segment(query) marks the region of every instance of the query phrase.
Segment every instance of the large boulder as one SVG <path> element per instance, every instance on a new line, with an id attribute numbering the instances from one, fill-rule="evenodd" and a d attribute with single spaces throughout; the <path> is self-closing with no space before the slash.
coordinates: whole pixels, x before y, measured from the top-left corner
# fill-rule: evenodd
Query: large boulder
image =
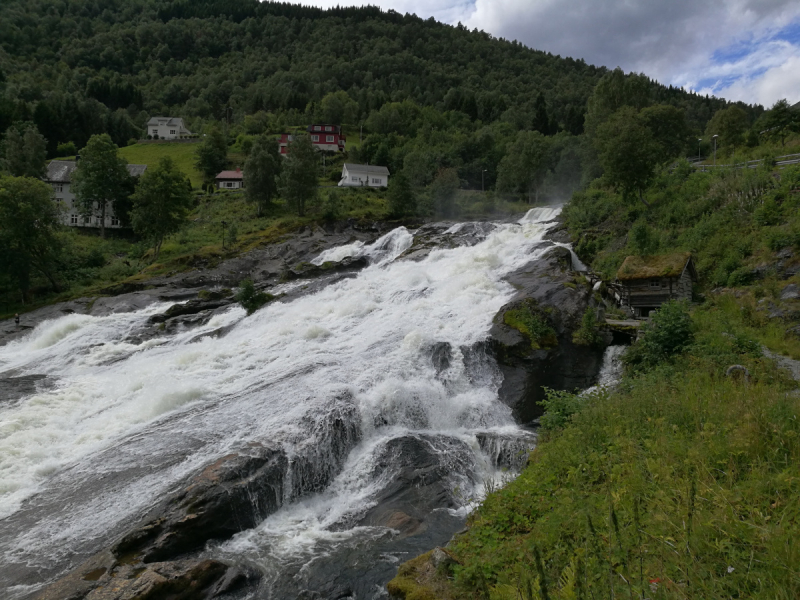
<path id="1" fill-rule="evenodd" d="M 145 518 L 143 524 L 124 537 L 112 550 L 116 557 L 130 556 L 145 563 L 167 560 L 203 548 L 208 540 L 227 539 L 239 532 L 253 527 L 281 506 L 288 461 L 284 451 L 259 444 L 251 444 L 248 448 L 221 458 L 192 478 L 186 486 L 150 512 Z"/>
<path id="2" fill-rule="evenodd" d="M 593 305 L 592 290 L 571 268 L 572 256 L 568 248 L 554 247 L 539 259 L 535 259 L 506 278 L 519 292 L 497 313 L 490 331 L 490 346 L 504 378 L 498 394 L 502 401 L 512 408 L 519 423 L 530 423 L 544 412 L 539 402 L 545 397 L 544 388 L 567 390 L 582 389 L 594 384 L 602 364 L 603 344 L 586 346 L 573 343 L 573 334 L 580 326 L 585 310 Z M 535 341 L 516 320 L 508 317 L 522 314 L 547 325 L 550 331 Z"/>

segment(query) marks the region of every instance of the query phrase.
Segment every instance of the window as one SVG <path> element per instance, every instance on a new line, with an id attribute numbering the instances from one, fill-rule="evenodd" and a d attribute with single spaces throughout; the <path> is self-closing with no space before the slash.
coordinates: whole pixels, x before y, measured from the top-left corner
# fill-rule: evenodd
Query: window
<path id="1" fill-rule="evenodd" d="M 333 130 L 332 126 L 326 126 L 325 130 L 328 131 L 333 131 Z"/>
<path id="2" fill-rule="evenodd" d="M 59 206 L 62 203 L 63 199 L 62 197 L 57 197 L 56 196 L 55 201 Z"/>
<path id="3" fill-rule="evenodd" d="M 111 219 L 111 225 L 114 226 L 119 226 L 120 224 L 119 218 L 115 216 L 112 216 Z"/>
<path id="4" fill-rule="evenodd" d="M 330 143 L 334 142 L 334 136 L 332 135 L 328 135 L 326 136 L 326 140 L 329 144 Z"/>
<path id="5" fill-rule="evenodd" d="M 63 184 L 61 183 L 55 183 L 54 185 L 53 183 L 53 188 L 54 192 L 63 192 Z"/>
<path id="6" fill-rule="evenodd" d="M 314 129 L 316 131 L 320 131 L 322 130 L 321 126 L 315 126 Z"/>
<path id="7" fill-rule="evenodd" d="M 312 142 L 319 142 L 319 135 L 312 135 L 311 138 Z"/>
<path id="8" fill-rule="evenodd" d="M 84 225 L 90 224 L 90 217 L 84 216 L 82 220 Z"/>
<path id="9" fill-rule="evenodd" d="M 352 176 L 352 181 L 359 181 L 359 178 L 356 176 Z"/>
<path id="10" fill-rule="evenodd" d="M 382 180 L 379 178 L 372 178 L 372 183 L 375 184 L 379 185 L 382 184 Z"/>
<path id="11" fill-rule="evenodd" d="M 234 187 L 234 182 L 227 182 L 225 187 L 232 188 Z"/>
<path id="12" fill-rule="evenodd" d="M 660 281 L 656 280 L 652 281 L 650 281 L 649 287 L 652 288 L 661 288 L 661 284 Z"/>
<path id="13" fill-rule="evenodd" d="M 174 130 L 170 130 L 170 135 L 176 135 L 176 130 L 172 129 Z"/>
<path id="14" fill-rule="evenodd" d="M 71 214 L 70 217 L 70 224 L 73 225 L 78 225 L 78 215 L 76 214 Z"/>
<path id="15" fill-rule="evenodd" d="M 158 129 L 156 128 L 155 127 L 152 131 L 152 135 L 158 135 Z"/>

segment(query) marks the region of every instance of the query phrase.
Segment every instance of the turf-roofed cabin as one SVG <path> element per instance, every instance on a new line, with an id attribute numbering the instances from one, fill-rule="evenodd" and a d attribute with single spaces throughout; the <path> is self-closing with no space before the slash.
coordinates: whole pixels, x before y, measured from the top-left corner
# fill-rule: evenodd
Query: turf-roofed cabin
<path id="1" fill-rule="evenodd" d="M 617 279 L 619 284 L 621 305 L 630 307 L 636 317 L 646 317 L 663 303 L 671 299 L 685 299 L 691 302 L 692 294 L 692 286 L 697 280 L 697 275 L 690 252 L 663 255 L 639 256 L 627 256 L 617 273 Z"/>

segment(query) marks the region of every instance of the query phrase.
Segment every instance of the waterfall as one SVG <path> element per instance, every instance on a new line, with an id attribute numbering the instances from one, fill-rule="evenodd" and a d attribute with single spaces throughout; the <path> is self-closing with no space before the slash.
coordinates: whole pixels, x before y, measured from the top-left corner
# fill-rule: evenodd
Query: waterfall
<path id="1" fill-rule="evenodd" d="M 517 224 L 500 224 L 476 245 L 433 251 L 420 261 L 395 260 L 414 240 L 402 226 L 369 246 L 354 244 L 322 253 L 315 262 L 367 255 L 371 264 L 356 275 L 289 302 L 276 301 L 248 317 L 236 306 L 198 328 L 138 344 L 131 342 L 167 304 L 157 304 L 136 312 L 101 317 L 70 315 L 41 324 L 27 337 L 0 348 L 0 376 L 46 375 L 36 392 L 12 402 L 0 402 L 0 553 L 3 564 L 56 569 L 78 555 L 86 555 L 203 466 L 253 441 L 283 446 L 292 465 L 284 491 L 283 507 L 257 527 L 209 550 L 234 561 L 241 560 L 279 578 L 284 564 L 305 564 L 341 545 L 383 539 L 388 529 L 358 525 L 359 518 L 375 504 L 375 495 L 398 475 L 401 439 L 438 459 L 451 487 L 466 498 L 478 497 L 485 481 L 497 477 L 501 455 L 507 463 L 517 460 L 486 439 L 517 439 L 525 435 L 514 423 L 509 409 L 496 398 L 501 377 L 493 363 L 476 350 L 487 335 L 493 317 L 515 292 L 502 277 L 539 256 L 551 246 L 542 239 L 559 208 L 533 209 Z M 0 568 L 0 595 L 14 598 L 13 572 Z M 224 338 L 197 336 L 227 326 Z"/>

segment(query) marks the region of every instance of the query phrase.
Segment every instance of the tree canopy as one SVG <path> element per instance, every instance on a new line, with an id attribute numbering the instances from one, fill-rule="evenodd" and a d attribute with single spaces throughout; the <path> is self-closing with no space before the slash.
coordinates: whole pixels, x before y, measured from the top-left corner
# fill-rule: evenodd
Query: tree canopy
<path id="1" fill-rule="evenodd" d="M 72 177 L 72 188 L 83 216 L 90 218 L 94 217 L 100 227 L 101 237 L 105 237 L 105 222 L 109 208 L 123 212 L 120 205 L 124 204 L 132 191 L 132 184 L 126 161 L 118 155 L 118 149 L 108 134 L 100 134 L 92 137 L 81 151 L 81 158 Z"/>
<path id="2" fill-rule="evenodd" d="M 191 207 L 192 197 L 186 178 L 177 168 L 170 157 L 162 157 L 155 168 L 147 170 L 141 177 L 135 193 L 132 198 L 133 202 L 131 217 L 134 231 L 152 244 L 154 249 L 154 256 L 153 260 L 157 260 L 165 237 L 176 232 L 185 221 Z"/>
<path id="3" fill-rule="evenodd" d="M 56 276 L 57 262 L 60 243 L 57 233 L 59 226 L 59 213 L 52 197 L 52 191 L 48 185 L 39 180 L 26 177 L 0 176 L 0 273 L 15 283 L 25 301 L 27 299 L 32 273 L 37 271 L 47 279 L 54 290 L 58 291 L 59 285 Z"/>

